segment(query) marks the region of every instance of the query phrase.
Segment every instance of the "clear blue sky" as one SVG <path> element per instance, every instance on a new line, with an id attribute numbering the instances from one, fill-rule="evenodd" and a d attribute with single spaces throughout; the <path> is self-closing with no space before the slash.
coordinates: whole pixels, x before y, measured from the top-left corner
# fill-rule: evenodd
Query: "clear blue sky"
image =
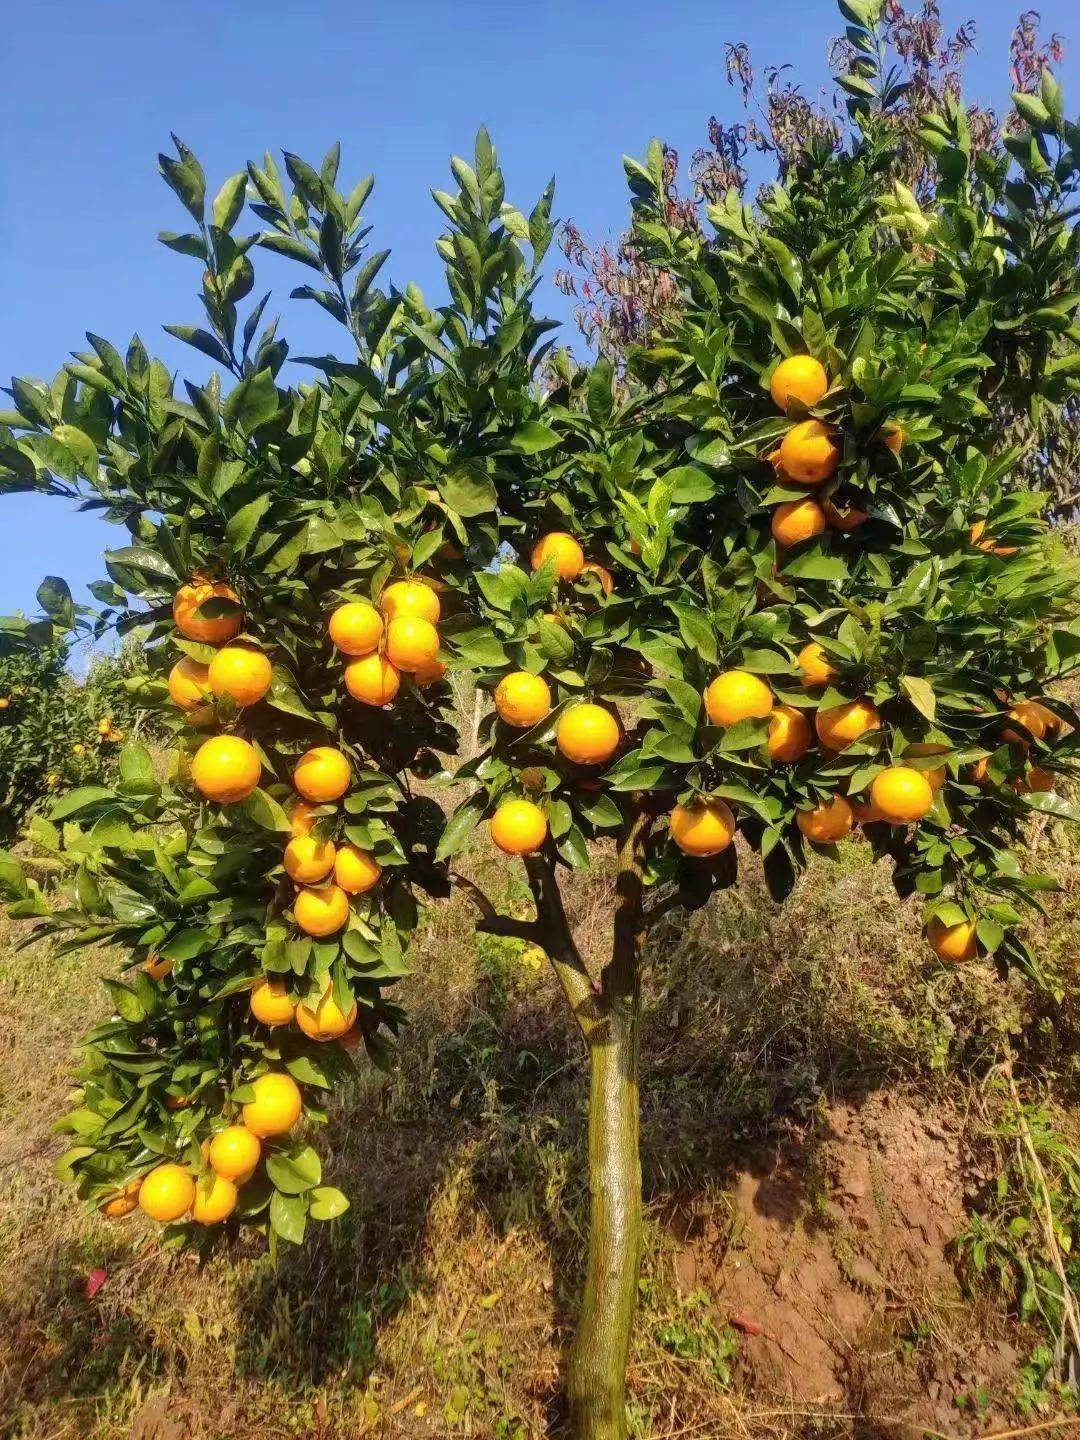
<path id="1" fill-rule="evenodd" d="M 378 183 L 368 211 L 377 245 L 394 251 L 383 277 L 415 282 L 440 299 L 438 260 L 432 248 L 442 219 L 428 193 L 432 186 L 450 188 L 448 154 L 468 154 L 477 124 L 486 123 L 501 154 L 511 200 L 526 209 L 553 172 L 557 177 L 556 210 L 594 237 L 617 234 L 627 213 L 620 153 L 640 155 L 654 133 L 689 155 L 704 140 L 707 118 L 739 119 L 740 101 L 725 81 L 723 43 L 745 39 L 758 67 L 790 60 L 808 91 L 826 81 L 826 41 L 842 27 L 833 0 L 774 0 L 768 4 L 681 0 L 666 7 L 644 0 L 455 0 L 373 0 L 322 6 L 267 0 L 189 0 L 168 4 L 34 0 L 13 5 L 5 23 L 6 54 L 0 108 L 0 189 L 5 205 L 0 237 L 0 384 L 13 374 L 52 376 L 89 329 L 123 347 L 134 331 L 170 366 L 201 377 L 207 361 L 161 332 L 162 323 L 198 323 L 198 264 L 156 244 L 158 229 L 183 229 L 184 212 L 156 173 L 156 157 L 173 129 L 201 156 L 211 189 L 266 148 L 294 150 L 316 164 L 335 138 L 343 144 L 341 184 L 374 170 Z M 101 550 L 123 542 L 123 532 L 56 499 L 0 497 L 0 613 L 35 609 L 34 590 L 43 573 L 65 574 L 81 599 L 85 582 L 102 575 Z M 954 26 L 976 14 L 978 52 L 969 63 L 968 93 L 1002 107 L 1008 98 L 1007 42 L 1019 5 L 1001 0 L 941 0 L 944 19 Z M 255 251 L 260 289 L 273 286 L 295 354 L 331 348 L 336 327 L 315 306 L 286 299 L 296 267 Z M 1042 0 L 1043 30 L 1068 32 L 1073 7 L 1064 0 Z M 1074 109 L 1076 64 L 1070 48 L 1062 77 Z M 566 315 L 566 302 L 552 288 L 541 295 L 555 315 Z"/>

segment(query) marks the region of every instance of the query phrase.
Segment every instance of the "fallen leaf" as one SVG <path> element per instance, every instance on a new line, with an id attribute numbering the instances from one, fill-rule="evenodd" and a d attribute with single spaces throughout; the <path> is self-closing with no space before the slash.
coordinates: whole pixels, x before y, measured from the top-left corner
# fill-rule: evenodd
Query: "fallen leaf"
<path id="1" fill-rule="evenodd" d="M 107 1276 L 106 1270 L 102 1268 L 96 1268 L 88 1275 L 85 1286 L 85 1294 L 88 1301 L 93 1299 L 106 1282 Z"/>
<path id="2" fill-rule="evenodd" d="M 736 1312 L 729 1317 L 728 1323 L 734 1328 L 745 1334 L 753 1336 L 765 1336 L 766 1333 L 762 1325 L 744 1312 Z"/>

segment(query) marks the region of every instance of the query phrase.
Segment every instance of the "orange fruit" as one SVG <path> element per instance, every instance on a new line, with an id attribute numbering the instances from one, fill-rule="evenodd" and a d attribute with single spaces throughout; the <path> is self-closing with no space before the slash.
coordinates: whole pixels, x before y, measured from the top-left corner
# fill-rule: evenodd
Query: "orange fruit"
<path id="1" fill-rule="evenodd" d="M 587 560 L 581 567 L 581 575 L 593 574 L 597 577 L 604 597 L 610 596 L 613 592 L 614 586 L 614 578 L 610 570 L 597 562 Z"/>
<path id="2" fill-rule="evenodd" d="M 149 978 L 156 981 L 166 978 L 172 971 L 174 963 L 171 959 L 161 957 L 156 954 L 151 954 L 141 967 Z"/>
<path id="3" fill-rule="evenodd" d="M 867 699 L 860 699 L 816 712 L 815 726 L 820 742 L 831 750 L 842 751 L 867 733 L 881 728 L 882 721 L 875 705 Z"/>
<path id="4" fill-rule="evenodd" d="M 287 874 L 296 884 L 314 884 L 325 878 L 333 868 L 337 849 L 332 841 L 320 841 L 311 836 L 303 836 L 290 840 L 284 852 L 284 866 Z"/>
<path id="5" fill-rule="evenodd" d="M 227 1180 L 238 1182 L 251 1173 L 259 1162 L 262 1148 L 259 1139 L 243 1125 L 232 1124 L 215 1134 L 209 1145 L 207 1156 L 210 1165 L 217 1174 Z"/>
<path id="6" fill-rule="evenodd" d="M 767 744 L 768 754 L 774 760 L 787 763 L 799 760 L 809 749 L 811 733 L 808 719 L 802 711 L 787 705 L 778 705 L 771 712 Z"/>
<path id="7" fill-rule="evenodd" d="M 573 536 L 565 532 L 556 531 L 543 536 L 534 547 L 531 554 L 531 566 L 536 571 L 549 559 L 554 558 L 557 577 L 563 580 L 572 581 L 578 578 L 584 568 L 585 558 L 581 546 Z"/>
<path id="8" fill-rule="evenodd" d="M 852 809 L 847 799 L 839 795 L 828 801 L 822 802 L 810 809 L 798 811 L 796 817 L 798 828 L 807 839 L 817 844 L 830 844 L 844 838 L 851 830 L 854 818 Z"/>
<path id="9" fill-rule="evenodd" d="M 355 1024 L 358 1006 L 354 1000 L 347 1013 L 343 1013 L 334 998 L 332 987 L 328 985 L 314 1010 L 307 1003 L 298 1006 L 296 1018 L 301 1030 L 312 1039 L 323 1042 L 339 1038 Z"/>
<path id="10" fill-rule="evenodd" d="M 191 1171 L 184 1166 L 170 1162 L 158 1166 L 145 1176 L 139 1189 L 138 1202 L 140 1208 L 152 1219 L 162 1223 L 168 1223 L 179 1219 L 190 1209 L 195 1193 L 195 1182 Z"/>
<path id="11" fill-rule="evenodd" d="M 975 957 L 977 950 L 977 930 L 975 921 L 966 920 L 947 927 L 936 917 L 930 921 L 926 931 L 928 942 L 939 959 L 953 963 L 969 961 Z"/>
<path id="12" fill-rule="evenodd" d="M 584 765 L 596 765 L 606 763 L 618 748 L 621 732 L 618 720 L 611 711 L 601 705 L 585 702 L 574 705 L 562 713 L 556 727 L 556 745 L 560 752 L 573 763 Z"/>
<path id="13" fill-rule="evenodd" d="M 829 660 L 823 647 L 817 642 L 810 642 L 801 649 L 796 659 L 801 671 L 801 684 L 807 689 L 823 686 L 839 676 L 840 672 Z"/>
<path id="14" fill-rule="evenodd" d="M 394 699 L 400 687 L 400 678 L 398 670 L 388 659 L 376 652 L 355 660 L 346 666 L 344 674 L 346 687 L 353 698 L 363 703 L 378 707 L 384 706 Z"/>
<path id="15" fill-rule="evenodd" d="M 515 728 L 527 729 L 540 722 L 550 711 L 552 702 L 550 689 L 543 677 L 524 671 L 515 671 L 503 677 L 496 688 L 494 698 L 496 710 L 503 722 Z"/>
<path id="16" fill-rule="evenodd" d="M 212 1173 L 199 1179 L 196 1185 L 191 1210 L 192 1220 L 205 1225 L 221 1223 L 234 1211 L 238 1198 L 238 1189 L 233 1181 L 217 1173 Z"/>
<path id="17" fill-rule="evenodd" d="M 352 770 L 348 759 L 340 750 L 330 746 L 317 746 L 305 753 L 298 761 L 293 774 L 293 786 L 305 800 L 318 804 L 331 803 L 341 798 L 347 790 L 352 778 Z"/>
<path id="18" fill-rule="evenodd" d="M 201 617 L 195 613 L 207 601 L 217 598 L 239 603 L 239 597 L 231 587 L 222 582 L 212 582 L 202 576 L 196 575 L 175 593 L 172 610 L 175 626 L 186 638 L 206 644 L 217 645 L 223 644 L 234 637 L 242 627 L 244 617 L 241 611 L 216 617 Z"/>
<path id="19" fill-rule="evenodd" d="M 246 646 L 225 646 L 216 653 L 209 666 L 208 677 L 210 687 L 216 696 L 229 696 L 238 706 L 245 707 L 255 704 L 262 699 L 270 688 L 272 677 L 271 661 L 262 651 Z"/>
<path id="20" fill-rule="evenodd" d="M 302 889 L 297 895 L 294 902 L 294 913 L 297 926 L 307 934 L 317 937 L 324 937 L 337 932 L 345 925 L 349 915 L 349 902 L 347 894 L 338 885 L 330 885 L 321 889 Z"/>
<path id="21" fill-rule="evenodd" d="M 879 809 L 871 803 L 863 803 L 851 801 L 851 805 L 854 823 L 861 825 L 884 822 L 885 818 Z"/>
<path id="22" fill-rule="evenodd" d="M 548 825 L 543 811 L 531 801 L 520 799 L 511 799 L 501 803 L 490 821 L 490 831 L 493 842 L 505 853 L 511 855 L 523 855 L 535 852 L 541 847 L 547 835 Z"/>
<path id="23" fill-rule="evenodd" d="M 416 579 L 394 582 L 385 589 L 380 598 L 379 605 L 386 620 L 390 621 L 401 616 L 412 616 L 423 619 L 433 625 L 437 624 L 441 614 L 441 606 L 438 596 L 430 585 Z"/>
<path id="24" fill-rule="evenodd" d="M 257 788 L 261 774 L 261 763 L 253 745 L 238 736 L 222 735 L 207 740 L 198 748 L 191 765 L 191 777 L 197 789 L 206 799 L 219 803 L 234 803 L 245 799 Z"/>
<path id="25" fill-rule="evenodd" d="M 387 627 L 385 649 L 386 658 L 396 669 L 408 672 L 424 669 L 436 662 L 439 649 L 439 638 L 437 630 L 431 622 L 415 615 L 400 615 L 391 619 Z"/>
<path id="26" fill-rule="evenodd" d="M 719 854 L 730 845 L 735 833 L 735 821 L 733 813 L 725 801 L 716 798 L 697 800 L 687 805 L 677 804 L 672 811 L 669 821 L 669 833 L 676 846 L 686 854 L 695 858 L 705 858 Z"/>
<path id="27" fill-rule="evenodd" d="M 346 844 L 338 848 L 334 865 L 334 878 L 338 887 L 349 894 L 365 894 L 377 884 L 382 872 L 382 868 L 370 853 L 354 845 Z"/>
<path id="28" fill-rule="evenodd" d="M 819 420 L 807 420 L 794 425 L 785 435 L 779 450 L 778 463 L 785 476 L 796 484 L 816 485 L 831 477 L 840 461 L 840 451 L 834 441 L 834 432 Z"/>
<path id="29" fill-rule="evenodd" d="M 716 676 L 706 689 L 704 698 L 707 715 L 710 723 L 717 726 L 730 726 L 745 718 L 763 718 L 771 712 L 775 698 L 767 683 L 745 670 L 733 669 Z"/>
<path id="30" fill-rule="evenodd" d="M 339 606 L 330 617 L 328 628 L 330 637 L 334 645 L 345 654 L 353 657 L 364 656 L 377 649 L 382 638 L 384 627 L 383 619 L 376 607 L 367 601 L 350 601 Z"/>
<path id="31" fill-rule="evenodd" d="M 831 499 L 826 498 L 821 503 L 828 528 L 843 533 L 852 533 L 869 519 L 869 514 L 853 506 L 838 507 Z"/>
<path id="32" fill-rule="evenodd" d="M 270 1027 L 275 1027 L 289 1024 L 293 1019 L 295 1008 L 288 995 L 283 981 L 277 978 L 260 980 L 253 988 L 249 1000 L 250 1012 L 257 1021 Z"/>
<path id="33" fill-rule="evenodd" d="M 791 398 L 799 400 L 805 406 L 812 407 L 822 399 L 829 387 L 828 377 L 824 367 L 817 359 L 809 355 L 801 354 L 787 357 L 775 369 L 770 380 L 770 392 L 774 402 L 780 410 L 787 412 Z"/>
<path id="34" fill-rule="evenodd" d="M 252 1082 L 253 1100 L 245 1104 L 242 1111 L 244 1126 L 256 1137 L 265 1138 L 286 1133 L 298 1119 L 302 1109 L 301 1092 L 292 1077 L 285 1073 L 270 1072 L 260 1076 Z"/>
<path id="35" fill-rule="evenodd" d="M 951 747 L 945 744 L 930 742 L 921 742 L 909 745 L 904 752 L 904 757 L 922 757 L 949 753 Z M 948 777 L 947 768 L 943 766 L 919 771 L 928 782 L 935 794 L 945 785 Z"/>
<path id="36" fill-rule="evenodd" d="M 773 512 L 770 529 L 773 537 L 780 546 L 792 546 L 823 533 L 826 528 L 826 517 L 822 508 L 814 499 L 808 498 L 783 503 Z"/>
<path id="37" fill-rule="evenodd" d="M 211 693 L 208 677 L 208 667 L 185 656 L 172 667 L 168 679 L 168 693 L 174 704 L 184 712 L 190 712 L 198 709 L 206 703 Z"/>
<path id="38" fill-rule="evenodd" d="M 1022 724 L 1028 732 L 1037 739 L 1042 739 L 1045 735 L 1047 727 L 1045 717 L 1047 708 L 1029 700 L 1022 700 L 1013 705 L 1008 712 L 1008 717 Z M 1029 743 L 1026 735 L 1010 727 L 1002 731 L 1002 739 L 1025 746 Z"/>
<path id="39" fill-rule="evenodd" d="M 124 1218 L 135 1211 L 140 1204 L 138 1199 L 142 1180 L 136 1179 L 127 1183 L 123 1189 L 100 1206 L 100 1212 L 108 1218 L 113 1219 Z"/>
<path id="40" fill-rule="evenodd" d="M 98 734 L 104 737 L 109 735 L 112 729 L 111 719 L 103 718 L 98 721 L 97 726 Z"/>
<path id="41" fill-rule="evenodd" d="M 1050 735 L 1062 728 L 1063 722 L 1060 717 L 1047 706 L 1040 701 L 1028 701 L 1027 703 L 1035 714 L 1042 720 L 1044 727 L 1044 735 Z"/>
<path id="42" fill-rule="evenodd" d="M 10 699 L 6 697 L 0 697 L 0 711 L 9 709 Z"/>
<path id="43" fill-rule="evenodd" d="M 931 811 L 934 801 L 934 791 L 924 773 L 909 766 L 895 765 L 886 768 L 875 777 L 871 786 L 871 802 L 887 822 L 894 824 L 917 823 Z"/>
<path id="44" fill-rule="evenodd" d="M 303 800 L 297 800 L 288 808 L 287 813 L 290 824 L 291 837 L 296 838 L 309 835 L 314 827 L 316 817 L 314 813 L 315 807 Z"/>
<path id="45" fill-rule="evenodd" d="M 447 672 L 447 665 L 437 659 L 415 670 L 412 675 L 412 680 L 417 687 L 424 689 L 440 682 Z"/>
<path id="46" fill-rule="evenodd" d="M 906 433 L 901 425 L 895 422 L 886 422 L 880 429 L 879 433 L 882 442 L 894 455 L 898 455 L 906 439 Z"/>

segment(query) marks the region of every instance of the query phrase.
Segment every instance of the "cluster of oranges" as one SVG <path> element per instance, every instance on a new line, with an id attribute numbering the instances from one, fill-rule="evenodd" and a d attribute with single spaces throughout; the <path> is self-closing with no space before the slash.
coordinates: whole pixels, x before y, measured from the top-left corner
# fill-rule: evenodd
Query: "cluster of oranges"
<path id="1" fill-rule="evenodd" d="M 252 1177 L 262 1155 L 262 1141 L 285 1135 L 301 1116 L 302 1104 L 300 1089 L 290 1075 L 283 1072 L 266 1072 L 251 1083 L 252 1099 L 242 1106 L 242 1124 L 227 1124 L 201 1147 L 206 1170 L 200 1175 L 188 1165 L 166 1161 L 125 1186 L 101 1206 L 102 1213 L 109 1218 L 123 1218 L 139 1208 L 155 1222 L 172 1223 L 187 1217 L 203 1225 L 217 1224 L 230 1217 L 238 1202 L 240 1188 Z"/>
<path id="2" fill-rule="evenodd" d="M 348 694 L 362 703 L 379 708 L 390 703 L 399 692 L 402 672 L 409 674 L 421 689 L 439 682 L 445 673 L 445 665 L 439 660 L 440 638 L 436 627 L 441 613 L 440 599 L 433 588 L 419 579 L 395 581 L 382 592 L 378 607 L 367 601 L 349 601 L 337 608 L 330 618 L 329 633 L 334 645 L 349 658 L 343 673 Z"/>

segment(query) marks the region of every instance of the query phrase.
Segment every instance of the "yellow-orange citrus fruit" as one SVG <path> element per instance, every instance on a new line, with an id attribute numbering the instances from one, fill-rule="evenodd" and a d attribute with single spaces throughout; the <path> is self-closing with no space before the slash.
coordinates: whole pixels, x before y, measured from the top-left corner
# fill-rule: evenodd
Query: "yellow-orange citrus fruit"
<path id="1" fill-rule="evenodd" d="M 348 895 L 336 884 L 319 889 L 304 889 L 299 892 L 294 902 L 294 914 L 298 927 L 307 934 L 317 937 L 324 937 L 337 932 L 344 926 L 349 914 Z"/>
<path id="2" fill-rule="evenodd" d="M 1022 700 L 1013 705 L 1008 712 L 1009 718 L 1018 722 L 1037 739 L 1042 739 L 1046 732 L 1045 707 L 1029 700 Z M 1010 726 L 1001 732 L 1003 739 L 1026 746 L 1029 742 L 1026 735 Z"/>
<path id="3" fill-rule="evenodd" d="M 840 451 L 834 441 L 834 432 L 820 421 L 808 419 L 793 426 L 786 434 L 779 448 L 778 463 L 784 475 L 797 484 L 816 485 L 831 477 L 840 461 Z"/>
<path id="4" fill-rule="evenodd" d="M 796 822 L 803 835 L 812 842 L 822 844 L 834 843 L 843 838 L 851 831 L 854 817 L 848 799 L 836 795 L 832 800 L 823 802 L 809 809 L 797 811 Z"/>
<path id="5" fill-rule="evenodd" d="M 311 836 L 303 836 L 290 840 L 284 852 L 284 868 L 291 879 L 298 884 L 314 884 L 325 878 L 334 866 L 336 848 L 332 841 L 320 841 Z"/>
<path id="6" fill-rule="evenodd" d="M 193 576 L 191 580 L 177 591 L 173 601 L 172 614 L 177 628 L 186 638 L 206 644 L 217 645 L 226 643 L 241 630 L 244 615 L 240 611 L 216 617 L 199 616 L 195 613 L 205 602 L 217 598 L 239 603 L 239 597 L 231 587 L 222 582 L 211 582 L 200 576 Z"/>
<path id="7" fill-rule="evenodd" d="M 790 399 L 795 398 L 808 408 L 816 405 L 827 392 L 829 384 L 827 373 L 819 361 L 810 355 L 801 354 L 788 357 L 777 366 L 770 380 L 770 390 L 773 401 L 781 411 L 787 412 Z"/>
<path id="8" fill-rule="evenodd" d="M 290 833 L 292 838 L 296 838 L 309 835 L 312 831 L 316 818 L 314 813 L 315 807 L 305 800 L 296 800 L 289 806 L 287 813 L 290 824 Z"/>
<path id="9" fill-rule="evenodd" d="M 338 749 L 328 746 L 317 746 L 302 755 L 294 770 L 293 777 L 294 787 L 305 800 L 318 804 L 331 803 L 341 798 L 348 789 L 352 776 L 352 771 L 348 758 Z"/>
<path id="10" fill-rule="evenodd" d="M 382 638 L 384 627 L 383 619 L 376 607 L 367 601 L 350 601 L 339 606 L 330 617 L 328 629 L 333 644 L 345 654 L 354 657 L 364 656 L 377 649 Z"/>
<path id="11" fill-rule="evenodd" d="M 576 704 L 562 713 L 556 727 L 556 745 L 560 752 L 573 763 L 585 765 L 599 765 L 610 759 L 619 745 L 621 732 L 618 720 L 611 711 L 600 705 L 587 702 Z"/>
<path id="12" fill-rule="evenodd" d="M 439 635 L 434 625 L 423 618 L 411 615 L 400 615 L 390 620 L 387 628 L 385 648 L 386 659 L 399 670 L 410 672 L 423 669 L 436 661 L 439 648 Z"/>
<path id="13" fill-rule="evenodd" d="M 191 1208 L 192 1219 L 199 1223 L 207 1225 L 221 1223 L 234 1211 L 238 1198 L 238 1189 L 233 1181 L 213 1172 L 197 1181 Z"/>
<path id="14" fill-rule="evenodd" d="M 227 1180 L 237 1182 L 250 1173 L 260 1161 L 262 1147 L 259 1139 L 245 1126 L 233 1124 L 218 1132 L 210 1142 L 207 1158 L 215 1173 Z"/>
<path id="15" fill-rule="evenodd" d="M 581 575 L 592 574 L 596 576 L 600 584 L 603 595 L 608 597 L 613 593 L 614 585 L 614 577 L 609 569 L 595 561 L 586 561 L 581 568 Z"/>
<path id="16" fill-rule="evenodd" d="M 888 823 L 897 824 L 915 823 L 925 817 L 933 807 L 934 792 L 924 773 L 909 766 L 895 765 L 886 768 L 875 777 L 871 787 L 871 801 Z"/>
<path id="17" fill-rule="evenodd" d="M 0 697 L 0 710 L 8 710 L 10 703 L 9 697 Z"/>
<path id="18" fill-rule="evenodd" d="M 442 681 L 447 671 L 447 666 L 438 659 L 417 669 L 412 674 L 413 683 L 422 690 Z"/>
<path id="19" fill-rule="evenodd" d="M 837 506 L 832 499 L 826 498 L 821 503 L 828 528 L 843 533 L 852 533 L 869 519 L 868 513 L 854 506 Z"/>
<path id="20" fill-rule="evenodd" d="M 171 972 L 174 964 L 173 960 L 153 954 L 148 957 L 141 969 L 153 980 L 165 979 Z"/>
<path id="21" fill-rule="evenodd" d="M 883 823 L 885 818 L 879 809 L 871 803 L 863 803 L 852 801 L 851 805 L 854 823 L 861 825 L 872 823 Z"/>
<path id="22" fill-rule="evenodd" d="M 977 949 L 977 936 L 976 921 L 966 920 L 949 926 L 945 925 L 935 916 L 930 922 L 926 931 L 929 944 L 937 956 L 942 960 L 955 963 L 967 961 L 975 957 Z"/>
<path id="23" fill-rule="evenodd" d="M 824 686 L 839 675 L 839 670 L 830 662 L 824 649 L 818 642 L 810 642 L 799 651 L 797 660 L 801 673 L 801 684 L 808 689 Z"/>
<path id="24" fill-rule="evenodd" d="M 323 1042 L 339 1038 L 356 1023 L 357 1007 L 355 1000 L 344 1014 L 334 998 L 332 987 L 328 985 L 314 1010 L 308 1004 L 302 1004 L 298 1007 L 296 1016 L 299 1027 L 310 1038 Z"/>
<path id="25" fill-rule="evenodd" d="M 860 699 L 816 712 L 815 726 L 820 742 L 830 749 L 840 751 L 859 740 L 864 734 L 881 728 L 882 721 L 875 705 L 870 700 Z"/>
<path id="26" fill-rule="evenodd" d="M 1063 722 L 1059 716 L 1047 706 L 1039 701 L 1028 701 L 1027 703 L 1035 714 L 1042 720 L 1044 728 L 1044 735 L 1050 735 L 1062 728 Z"/>
<path id="27" fill-rule="evenodd" d="M 396 667 L 381 654 L 373 653 L 367 656 L 353 660 L 345 669 L 344 675 L 346 687 L 353 698 L 363 703 L 378 707 L 386 705 L 394 699 L 400 688 L 400 676 Z"/>
<path id="28" fill-rule="evenodd" d="M 191 1171 L 184 1166 L 170 1162 L 159 1165 L 145 1176 L 139 1189 L 138 1202 L 141 1209 L 152 1219 L 162 1223 L 168 1223 L 179 1219 L 190 1209 L 195 1191 L 195 1182 Z"/>
<path id="29" fill-rule="evenodd" d="M 908 745 L 904 753 L 904 758 L 911 757 L 922 757 L 949 753 L 951 747 L 947 745 L 933 742 L 920 742 Z M 923 769 L 919 771 L 924 777 L 935 794 L 946 784 L 948 776 L 947 768 L 942 766 L 929 769 Z"/>
<path id="30" fill-rule="evenodd" d="M 259 980 L 252 990 L 249 1000 L 250 1011 L 254 1018 L 263 1024 L 273 1027 L 289 1024 L 293 1019 L 295 1007 L 288 995 L 283 981 L 279 979 Z"/>
<path id="31" fill-rule="evenodd" d="M 550 711 L 552 701 L 550 689 L 543 677 L 524 671 L 515 671 L 503 677 L 496 688 L 494 697 L 496 710 L 503 722 L 513 727 L 523 729 L 529 728 L 543 720 Z"/>
<path id="32" fill-rule="evenodd" d="M 763 718 L 772 711 L 774 696 L 769 686 L 757 676 L 740 669 L 733 669 L 716 676 L 705 691 L 705 706 L 710 723 L 717 726 L 730 726 L 745 718 Z"/>
<path id="33" fill-rule="evenodd" d="M 808 719 L 803 712 L 793 707 L 781 704 L 771 711 L 767 745 L 768 753 L 772 759 L 787 763 L 799 760 L 809 750 L 811 734 Z"/>
<path id="34" fill-rule="evenodd" d="M 108 1218 L 113 1219 L 124 1218 L 138 1209 L 138 1199 L 142 1180 L 136 1179 L 127 1183 L 122 1190 L 105 1202 L 100 1208 L 101 1213 Z"/>
<path id="35" fill-rule="evenodd" d="M 337 885 L 348 894 L 364 894 L 376 885 L 382 873 L 381 867 L 370 853 L 352 844 L 339 846 L 334 865 L 334 878 Z"/>
<path id="36" fill-rule="evenodd" d="M 700 799 L 687 805 L 678 804 L 674 808 L 669 819 L 669 833 L 676 846 L 686 854 L 696 858 L 705 858 L 719 854 L 731 844 L 735 831 L 735 820 L 731 809 L 722 799 Z"/>
<path id="37" fill-rule="evenodd" d="M 441 614 L 441 606 L 438 595 L 431 586 L 419 580 L 395 581 L 385 589 L 380 598 L 379 605 L 386 620 L 390 621 L 400 616 L 414 616 L 425 620 L 433 625 L 437 624 Z"/>
<path id="38" fill-rule="evenodd" d="M 208 677 L 208 667 L 185 656 L 172 667 L 168 679 L 168 693 L 174 704 L 184 712 L 191 712 L 206 704 L 211 693 Z"/>
<path id="39" fill-rule="evenodd" d="M 808 498 L 783 503 L 773 512 L 770 529 L 773 537 L 779 545 L 786 547 L 792 546 L 823 533 L 826 527 L 826 517 L 822 508 L 814 499 Z"/>
<path id="40" fill-rule="evenodd" d="M 254 747 L 247 741 L 237 736 L 223 735 L 206 740 L 198 749 L 191 764 L 191 777 L 197 789 L 206 799 L 220 803 L 234 803 L 247 798 L 258 785 L 261 774 L 261 763 Z"/>
<path id="41" fill-rule="evenodd" d="M 247 646 L 225 646 L 216 653 L 209 666 L 208 675 L 210 687 L 215 695 L 231 698 L 238 706 L 245 707 L 258 703 L 269 690 L 272 678 L 272 668 L 270 660 L 263 652 Z"/>
<path id="42" fill-rule="evenodd" d="M 898 455 L 906 439 L 906 433 L 901 425 L 895 422 L 888 422 L 880 428 L 880 436 L 884 445 L 894 454 Z"/>
<path id="43" fill-rule="evenodd" d="M 300 1116 L 302 1105 L 301 1092 L 292 1077 L 285 1073 L 272 1072 L 259 1076 L 252 1084 L 254 1098 L 243 1106 L 243 1125 L 256 1137 L 266 1138 L 287 1132 Z"/>
<path id="44" fill-rule="evenodd" d="M 549 559 L 554 559 L 556 572 L 560 579 L 572 581 L 578 578 L 584 568 L 585 560 L 583 551 L 577 540 L 566 532 L 556 531 L 543 536 L 533 548 L 531 556 L 532 569 L 537 570 Z"/>
<path id="45" fill-rule="evenodd" d="M 548 824 L 543 811 L 530 800 L 513 799 L 502 802 L 489 823 L 492 841 L 505 853 L 511 855 L 523 855 L 532 853 L 539 849 L 547 836 Z"/>

